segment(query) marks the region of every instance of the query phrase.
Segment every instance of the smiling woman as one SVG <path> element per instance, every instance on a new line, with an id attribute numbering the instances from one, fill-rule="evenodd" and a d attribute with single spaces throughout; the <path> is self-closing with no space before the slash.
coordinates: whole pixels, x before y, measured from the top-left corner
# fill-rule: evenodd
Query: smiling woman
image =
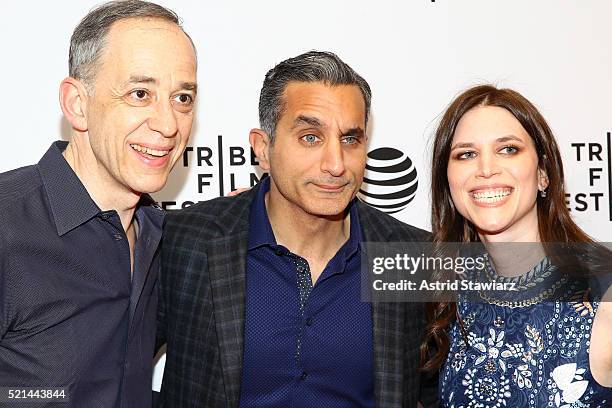
<path id="1" fill-rule="evenodd" d="M 469 217 L 463 218 L 461 209 L 468 206 L 469 191 L 463 190 L 471 185 L 472 193 L 483 193 L 474 188 L 484 185 L 486 194 L 491 195 L 491 184 L 500 183 L 500 175 L 507 194 L 510 187 L 520 189 L 522 204 L 527 205 L 527 197 L 535 211 L 539 240 L 547 242 L 590 242 L 590 238 L 574 223 L 565 204 L 564 174 L 562 161 L 558 146 L 550 128 L 535 106 L 517 92 L 506 89 L 499 90 L 491 86 L 477 86 L 463 93 L 449 106 L 437 130 L 434 145 L 432 173 L 432 229 L 437 232 L 442 240 L 470 242 L 479 241 L 478 224 L 469 223 Z M 459 186 L 460 179 L 472 173 L 473 177 L 470 185 Z M 486 232 L 487 238 L 494 239 L 494 234 L 505 230 Z M 537 196 L 536 186 L 545 193 Z M 460 189 L 465 196 L 459 197 Z"/>
<path id="2" fill-rule="evenodd" d="M 425 370 L 441 368 L 440 399 L 447 406 L 546 406 L 554 402 L 557 407 L 579 402 L 592 407 L 607 406 L 612 397 L 612 352 L 608 338 L 612 317 L 608 304 L 602 302 L 602 294 L 582 287 L 554 283 L 550 292 L 543 283 L 548 277 L 562 275 L 565 265 L 552 244 L 589 244 L 591 248 L 599 248 L 573 221 L 565 204 L 563 165 L 553 134 L 543 117 L 529 101 L 515 91 L 484 85 L 467 90 L 454 100 L 445 113 L 435 135 L 432 170 L 432 230 L 435 243 L 456 242 L 482 242 L 486 251 L 486 271 L 492 282 L 513 283 L 537 288 L 534 297 L 521 302 L 499 301 L 490 293 L 479 292 L 482 300 L 475 302 L 459 293 L 458 302 L 432 304 L 428 332 L 429 341 L 421 347 Z M 528 243 L 518 255 L 508 244 Z"/>
<path id="3" fill-rule="evenodd" d="M 538 224 L 536 198 L 538 190 L 544 192 L 548 186 L 548 178 L 545 171 L 539 165 L 539 160 L 534 141 L 515 117 L 504 108 L 492 106 L 482 106 L 471 109 L 458 122 L 451 146 L 451 153 L 448 160 L 447 175 L 452 199 L 458 211 L 466 217 L 475 227 L 483 240 L 494 240 L 500 242 L 532 242 L 538 239 Z"/>

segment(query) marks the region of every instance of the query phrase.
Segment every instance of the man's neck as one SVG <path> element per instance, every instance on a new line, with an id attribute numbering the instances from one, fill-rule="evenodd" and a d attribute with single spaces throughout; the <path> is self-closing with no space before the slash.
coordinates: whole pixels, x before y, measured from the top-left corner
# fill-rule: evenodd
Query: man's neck
<path id="1" fill-rule="evenodd" d="M 114 210 L 118 213 L 124 230 L 127 232 L 132 223 L 137 204 L 140 198 L 140 194 L 133 192 L 120 185 L 110 176 L 105 168 L 97 160 L 88 143 L 77 136 L 72 138 L 63 153 L 64 157 L 82 183 L 93 200 L 100 209 L 104 211 Z"/>
<path id="2" fill-rule="evenodd" d="M 350 214 L 340 214 L 336 216 L 325 217 L 309 214 L 281 197 L 275 197 L 271 190 L 265 197 L 266 208 L 272 229 L 277 243 L 284 246 L 294 253 L 314 263 L 327 263 L 337 252 L 348 239 L 350 234 Z"/>

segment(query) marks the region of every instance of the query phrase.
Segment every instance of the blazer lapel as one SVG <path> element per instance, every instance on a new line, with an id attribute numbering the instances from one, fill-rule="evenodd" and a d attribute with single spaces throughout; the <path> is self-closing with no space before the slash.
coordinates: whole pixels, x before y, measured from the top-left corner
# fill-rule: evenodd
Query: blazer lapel
<path id="1" fill-rule="evenodd" d="M 404 358 L 401 352 L 404 345 L 400 344 L 403 340 L 402 329 L 405 317 L 402 305 L 398 303 L 373 302 L 372 309 L 374 350 L 375 383 L 375 401 L 376 407 L 402 407 L 403 393 L 403 366 Z M 362 228 L 364 242 L 390 242 L 393 232 L 387 225 L 380 222 L 378 218 L 370 215 L 370 208 L 365 208 L 367 204 L 358 201 L 360 221 Z"/>
<path id="2" fill-rule="evenodd" d="M 221 237 L 206 243 L 213 302 L 215 323 L 219 346 L 223 377 L 227 401 L 227 407 L 234 408 L 239 404 L 243 354 L 245 307 L 245 285 L 250 205 L 256 189 L 256 188 L 235 198 L 230 208 L 219 217 L 217 224 L 221 230 L 225 230 Z"/>

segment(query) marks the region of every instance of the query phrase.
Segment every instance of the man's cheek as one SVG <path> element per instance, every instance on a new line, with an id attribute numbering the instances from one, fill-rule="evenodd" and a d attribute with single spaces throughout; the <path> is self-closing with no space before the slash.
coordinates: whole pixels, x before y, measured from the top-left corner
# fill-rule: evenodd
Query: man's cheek
<path id="1" fill-rule="evenodd" d="M 189 137 L 192 129 L 193 121 L 193 115 L 191 114 L 180 114 L 181 116 L 177 118 L 177 124 L 179 131 L 182 136 L 186 141 Z"/>

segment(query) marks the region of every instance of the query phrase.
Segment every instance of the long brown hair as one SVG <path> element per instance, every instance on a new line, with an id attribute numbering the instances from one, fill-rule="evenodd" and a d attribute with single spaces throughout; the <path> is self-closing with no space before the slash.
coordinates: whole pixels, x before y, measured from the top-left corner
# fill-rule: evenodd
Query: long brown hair
<path id="1" fill-rule="evenodd" d="M 558 146 L 550 128 L 535 106 L 519 93 L 510 89 L 499 89 L 490 85 L 480 85 L 468 89 L 455 98 L 445 112 L 436 130 L 433 148 L 431 183 L 432 210 L 431 217 L 433 241 L 440 244 L 446 242 L 478 242 L 479 238 L 475 227 L 458 212 L 452 200 L 447 175 L 447 170 L 453 137 L 458 123 L 465 113 L 476 107 L 491 106 L 503 108 L 513 114 L 534 141 L 538 159 L 538 167 L 546 172 L 549 182 L 546 197 L 537 196 L 537 212 L 539 235 L 542 242 L 558 242 L 562 243 L 593 242 L 591 238 L 574 223 L 565 204 L 564 175 L 562 161 Z M 447 330 L 456 318 L 457 310 L 455 302 L 439 302 L 427 304 L 429 324 L 426 333 L 426 339 L 421 347 L 422 370 L 437 370 L 444 363 L 450 347 L 450 341 Z"/>

